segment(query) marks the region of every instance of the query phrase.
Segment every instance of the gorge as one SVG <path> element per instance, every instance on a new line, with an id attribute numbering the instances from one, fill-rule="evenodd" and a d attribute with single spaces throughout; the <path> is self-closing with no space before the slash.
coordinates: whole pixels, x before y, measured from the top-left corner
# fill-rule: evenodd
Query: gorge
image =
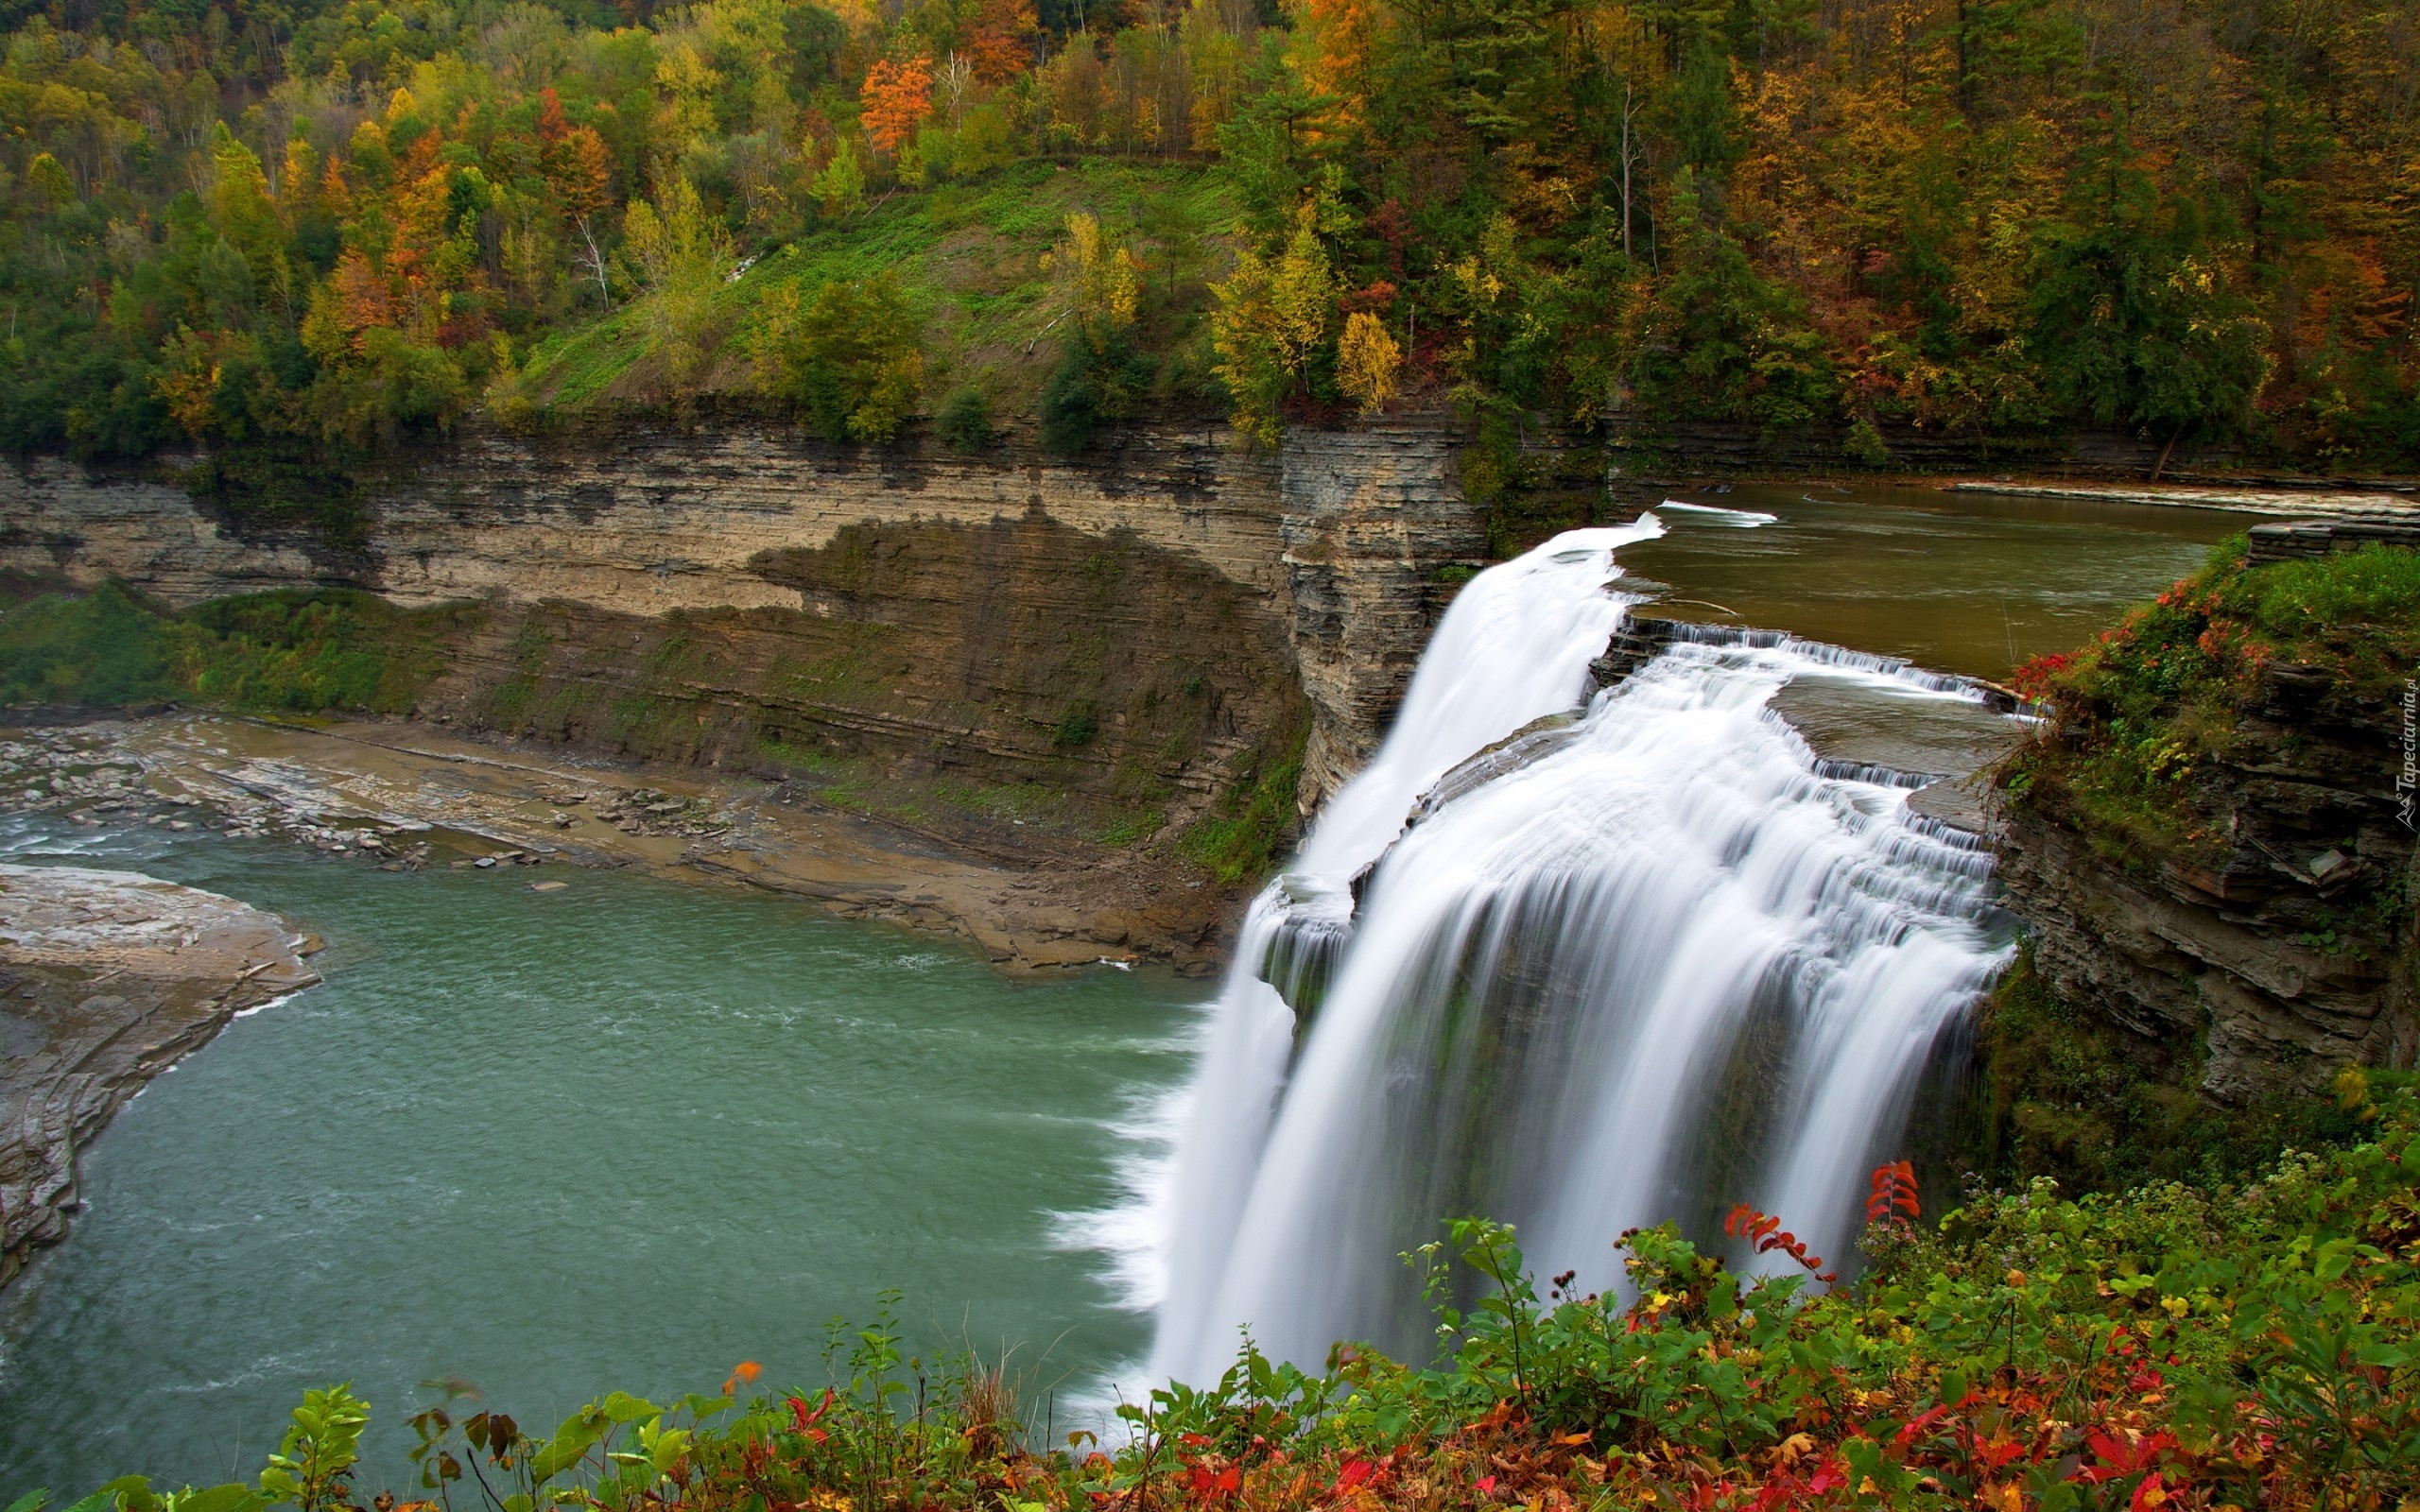
<path id="1" fill-rule="evenodd" d="M 2420 4 L 2389 0 L 5 0 L 0 26 L 0 1512 L 2420 1512 Z"/>
<path id="2" fill-rule="evenodd" d="M 1910 775 L 1969 770 L 2016 730 L 2002 694 L 1930 666 L 1996 673 L 2021 654 L 2065 646 L 2190 567 L 2240 515 L 1873 488 L 1695 490 L 1629 524 L 1584 530 L 1484 572 L 1485 514 L 1461 499 L 1445 445 L 1384 426 L 1368 435 L 1304 433 L 1270 462 L 1162 438 L 1107 466 L 936 464 L 921 478 L 758 434 L 639 438 L 593 455 L 469 436 L 458 473 L 432 464 L 342 543 L 210 517 L 175 490 L 39 470 L 10 495 L 10 565 L 34 584 L 116 578 L 178 603 L 268 588 L 368 587 L 430 619 L 436 664 L 391 716 L 333 732 L 528 769 L 531 791 L 475 812 L 491 834 L 541 822 L 548 795 L 652 780 L 788 821 L 861 823 L 876 844 L 1024 875 L 1065 907 L 1082 868 L 1161 875 L 1160 902 L 1104 904 L 1049 938 L 899 901 L 862 912 L 970 935 L 994 961 L 1026 971 L 1140 955 L 1229 979 L 1192 1049 L 1181 987 L 1157 978 L 1122 1080 L 1014 1116 L 1091 1130 L 1046 1170 L 1063 1198 L 1015 1186 L 1011 1222 L 1038 1282 L 985 1314 L 1003 1336 L 1030 1338 L 1070 1314 L 1088 1319 L 1067 1384 L 1215 1375 L 1247 1323 L 1262 1347 L 1314 1366 L 1340 1333 L 1417 1347 L 1417 1279 L 1394 1262 L 1450 1211 L 1509 1217 L 1548 1271 L 1616 1285 L 1616 1234 L 1667 1217 L 1708 1232 L 1730 1200 L 1783 1213 L 1830 1264 L 1847 1263 L 1863 1177 L 1964 1047 L 1980 990 L 2014 952 L 1986 852 L 1969 833 L 1983 799 Z M 121 1410 L 71 1383 L 82 1366 L 43 1292 L 90 1305 L 157 1263 L 113 1221 L 138 1173 L 117 1165 L 97 1180 L 98 1211 L 10 1304 L 66 1416 L 28 1422 L 25 1449 Z M 1309 815 L 1306 846 L 1226 939 L 1246 901 L 1180 839 L 1283 770 L 1283 819 Z M 215 1451 L 181 1394 L 272 1412 L 280 1388 L 157 1373 L 135 1432 L 180 1475 Z M 205 719 L 154 780 L 196 782 L 237 755 L 312 767 L 310 730 L 214 732 Z M 744 1347 L 795 1374 L 813 1349 L 752 1287 L 704 1314 L 780 1344 Z M 113 843 L 47 799 L 20 818 L 30 860 Z M 444 1336 L 381 1345 L 386 1400 L 465 1356 Z M 500 871 L 375 879 L 381 888 L 442 882 L 435 919 L 504 884 Z M 968 792 L 1050 786 L 1074 795 L 1071 810 L 989 808 Z M 484 1367 L 496 1389 L 584 1392 L 606 1379 L 595 1356 L 559 1384 Z M 242 845 L 212 836 L 171 845 L 212 885 Z M 499 916 L 535 952 L 561 949 L 540 898 Z M 1150 1153 L 1197 1053 L 1190 1114 L 1165 1167 Z M 844 1136 L 856 1171 L 882 1170 L 907 1131 Z M 1825 630 L 1859 614 L 1854 650 L 1723 625 Z M 173 1288 L 108 1304 L 119 1330 L 187 1295 Z M 666 875 L 717 877 L 702 842 L 676 841 Z M 365 1199 L 375 1222 L 409 1222 L 409 1181 Z M 239 863 L 265 899 L 292 888 L 265 853 Z M 426 1146 L 428 1180 L 472 1158 L 450 1137 Z M 384 769 L 397 804 L 445 766 Z M 459 955 L 400 957 L 406 971 L 464 972 Z M 977 1143 L 949 1158 L 973 1181 L 994 1169 Z M 1117 839 L 1110 825 L 1140 806 L 1162 822 Z M 141 1199 L 163 1217 L 195 1204 L 154 1186 Z M 477 1114 L 459 1138 L 526 1142 Z M 474 823 L 458 796 L 415 814 Z M 594 846 L 588 819 L 548 843 Z M 1157 1307 L 1150 1361 L 1135 1309 Z M 684 1352 L 648 1369 L 713 1369 Z M 326 1307 L 372 1305 L 339 1286 Z"/>

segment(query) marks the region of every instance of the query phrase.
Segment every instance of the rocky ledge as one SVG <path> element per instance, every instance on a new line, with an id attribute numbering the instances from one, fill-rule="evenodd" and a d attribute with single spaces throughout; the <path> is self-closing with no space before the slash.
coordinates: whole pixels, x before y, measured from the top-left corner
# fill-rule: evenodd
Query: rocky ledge
<path id="1" fill-rule="evenodd" d="M 921 823 L 829 802 L 813 784 L 765 775 L 740 777 L 573 759 L 560 748 L 465 741 L 443 728 L 397 722 L 317 722 L 309 728 L 230 716 L 173 715 L 0 732 L 0 815 L 28 815 L 95 833 L 140 826 L 236 840 L 285 840 L 335 859 L 392 871 L 474 868 L 502 880 L 541 867 L 537 890 L 561 891 L 575 869 L 634 867 L 677 881 L 753 886 L 808 899 L 840 917 L 873 919 L 965 936 L 1002 969 L 1023 971 L 1158 960 L 1187 975 L 1209 975 L 1222 961 L 1236 897 L 1154 848 L 1110 845 L 1022 818 L 981 829 L 942 817 Z"/>
<path id="2" fill-rule="evenodd" d="M 216 1035 L 234 1016 L 319 981 L 302 956 L 306 945 L 279 918 L 224 897 L 134 873 L 78 868 L 0 865 L 0 1284 L 14 1277 L 35 1248 L 60 1241 L 79 1205 L 76 1186 L 77 1152 L 150 1079 Z"/>
<path id="3" fill-rule="evenodd" d="M 2009 804 L 2000 854 L 2012 904 L 2033 930 L 2036 971 L 2059 995 L 2127 1032 L 2148 1064 L 2223 1105 L 2244 1106 L 2279 1093 L 2323 1090 L 2346 1063 L 2409 1067 L 2420 1046 L 2419 848 L 2398 803 L 2403 713 L 2399 706 L 2316 666 L 2281 663 L 2265 668 L 2229 755 L 2202 777 L 2219 810 L 2209 827 L 2223 842 L 2216 855 L 2167 854 L 2110 838 L 2048 777 Z"/>

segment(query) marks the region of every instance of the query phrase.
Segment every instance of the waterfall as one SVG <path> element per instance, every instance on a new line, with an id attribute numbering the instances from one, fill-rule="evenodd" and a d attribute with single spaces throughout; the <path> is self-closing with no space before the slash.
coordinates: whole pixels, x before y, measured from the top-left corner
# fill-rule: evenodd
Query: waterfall
<path id="1" fill-rule="evenodd" d="M 1925 1061 L 2008 958 L 2008 933 L 1989 902 L 1989 855 L 1976 840 L 1909 811 L 1910 785 L 1887 772 L 1822 762 L 1766 702 L 1788 681 L 1813 677 L 1857 680 L 1914 699 L 1974 696 L 1953 679 L 1778 636 L 1684 638 L 1582 710 L 1588 671 L 1625 612 L 1612 554 L 1662 529 L 1651 514 L 1627 529 L 1570 532 L 1466 585 L 1419 665 L 1394 730 L 1369 766 L 1340 793 L 1293 864 L 1254 901 L 1152 1202 L 1159 1253 L 1154 1377 L 1203 1381 L 1223 1371 L 1247 1332 L 1269 1353 L 1316 1366 L 1340 1338 L 1418 1354 L 1426 1336 L 1416 1278 L 1396 1259 L 1462 1214 L 1513 1221 L 1538 1275 L 1576 1270 L 1582 1289 L 1618 1285 L 1621 1231 L 1673 1217 L 1701 1231 L 1734 1199 L 1775 1212 L 1829 1258 L 1854 1236 L 1864 1173 L 1890 1157 Z M 1464 759 L 1535 726 L 1478 763 Z"/>

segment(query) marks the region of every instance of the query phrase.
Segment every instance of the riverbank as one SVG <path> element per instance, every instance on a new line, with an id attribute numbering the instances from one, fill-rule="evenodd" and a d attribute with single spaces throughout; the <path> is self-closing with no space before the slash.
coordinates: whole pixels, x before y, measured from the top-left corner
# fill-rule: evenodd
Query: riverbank
<path id="1" fill-rule="evenodd" d="M 2420 850 L 2414 847 L 2406 774 L 2411 668 L 2420 658 L 2420 564 L 2410 550 L 2371 545 L 2306 558 L 2264 561 L 2224 554 L 2082 648 L 2021 667 L 2016 683 L 2055 711 L 2048 724 L 1995 775 L 2008 820 L 2001 853 L 2012 905 L 2032 926 L 2035 968 L 2054 994 L 2115 1035 L 2081 1067 L 2021 1066 L 2033 1130 L 2044 1145 L 2098 1159 L 2132 1135 L 2160 1146 L 2159 1121 L 2119 1116 L 2083 1096 L 2085 1074 L 2098 1064 L 2135 1062 L 2227 1108 L 2323 1093 L 2345 1065 L 2410 1066 L 2420 1027 L 2411 984 Z"/>
<path id="2" fill-rule="evenodd" d="M 2251 480 L 2241 485 L 2205 486 L 2000 479 L 1969 480 L 1942 484 L 1950 492 L 2123 503 L 2221 510 L 2291 518 L 2313 518 L 2420 525 L 2420 487 L 2404 483 L 2370 488 L 2284 488 Z"/>
<path id="3" fill-rule="evenodd" d="M 226 714 L 169 714 L 18 731 L 0 750 L 0 812 L 50 808 L 83 825 L 156 824 L 237 835 L 277 834 L 357 864 L 402 869 L 446 865 L 493 872 L 499 885 L 562 886 L 581 868 L 633 867 L 678 881 L 756 887 L 809 899 L 839 917 L 885 920 L 969 938 L 1000 968 L 1019 972 L 1153 959 L 1192 976 L 1215 971 L 1236 900 L 1198 869 L 1166 855 L 1099 844 L 1013 819 L 976 832 L 852 811 L 818 797 L 814 785 L 790 776 L 735 777 L 697 768 L 667 770 L 466 740 L 438 725 L 366 720 L 283 723 Z"/>
<path id="4" fill-rule="evenodd" d="M 228 898 L 130 872 L 63 867 L 0 866 L 0 1285 L 15 1276 L 34 1250 L 62 1240 L 78 1209 L 77 1152 L 154 1077 L 205 1043 L 237 1015 L 320 981 L 302 957 L 316 947 L 275 916 Z"/>

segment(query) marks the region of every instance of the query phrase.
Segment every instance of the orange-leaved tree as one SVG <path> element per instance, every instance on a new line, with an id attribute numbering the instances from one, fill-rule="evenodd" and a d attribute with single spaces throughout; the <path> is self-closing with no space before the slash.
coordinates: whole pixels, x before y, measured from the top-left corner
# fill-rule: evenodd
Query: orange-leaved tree
<path id="1" fill-rule="evenodd" d="M 608 149 L 600 134 L 590 125 L 572 126 L 565 116 L 554 89 L 541 91 L 540 160 L 544 181 L 560 214 L 579 234 L 582 245 L 574 258 L 584 281 L 594 280 L 607 307 L 612 303 L 607 256 L 597 232 L 596 217 L 612 204 L 612 174 Z"/>
<path id="2" fill-rule="evenodd" d="M 928 112 L 932 87 L 932 61 L 929 55 L 920 54 L 908 60 L 877 60 L 870 68 L 860 93 L 863 127 L 870 141 L 880 151 L 892 154 L 910 138 Z"/>
<path id="3" fill-rule="evenodd" d="M 996 85 L 1008 83 L 1024 72 L 1033 60 L 1030 40 L 1039 28 L 1036 10 L 1030 0 L 983 0 L 978 16 L 960 49 L 983 83 Z"/>

